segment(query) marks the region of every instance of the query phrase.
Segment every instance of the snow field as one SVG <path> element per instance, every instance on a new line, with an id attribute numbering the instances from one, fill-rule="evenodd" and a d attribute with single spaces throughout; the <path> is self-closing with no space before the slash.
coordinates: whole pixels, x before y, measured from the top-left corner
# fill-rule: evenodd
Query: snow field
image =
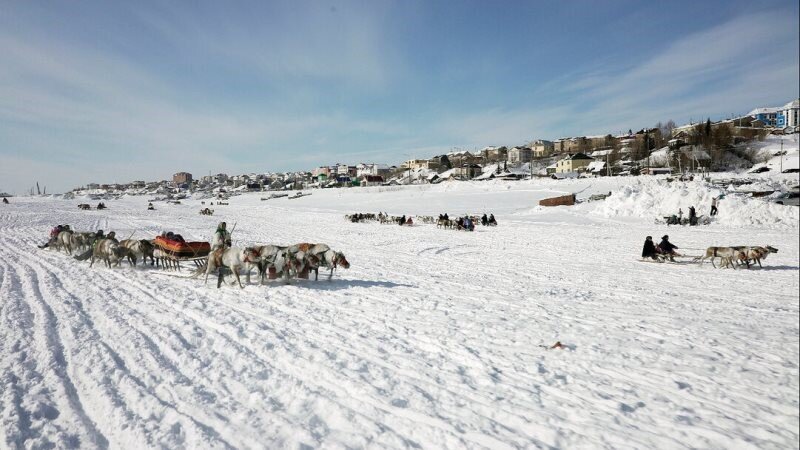
<path id="1" fill-rule="evenodd" d="M 798 239 L 789 208 L 765 212 L 749 201 L 729 208 L 753 208 L 751 216 L 777 219 L 746 222 L 723 220 L 728 196 L 720 205 L 720 220 L 708 227 L 669 227 L 653 224 L 654 211 L 627 205 L 654 197 L 652 209 L 677 194 L 655 182 L 624 194 L 613 180 L 539 181 L 531 183 L 466 183 L 397 189 L 323 190 L 301 199 L 260 201 L 258 194 L 235 197 L 209 217 L 198 215 L 199 200 L 177 205 L 156 204 L 157 211 L 146 211 L 146 198 L 107 201 L 109 211 L 77 211 L 77 201 L 17 199 L 0 211 L 0 446 L 16 447 L 177 448 L 483 448 L 594 447 L 617 448 L 690 447 L 781 448 L 798 446 L 798 287 Z M 55 223 L 68 223 L 78 230 L 100 229 L 145 238 L 170 228 L 194 239 L 208 239 L 220 219 L 236 225 L 233 244 L 325 242 L 346 254 L 352 269 L 338 271 L 333 279 L 220 288 L 146 267 L 90 268 L 56 252 L 35 249 Z M 768 257 L 762 270 L 713 270 L 709 264 L 648 264 L 637 261 L 645 235 L 666 234 L 689 255 L 711 245 L 773 245 L 781 251 Z M 495 213 L 501 226 L 469 233 L 444 230 L 428 225 L 410 227 L 345 222 L 343 213 L 382 211 L 392 214 Z M 535 206 L 539 198 L 583 190 L 581 196 L 615 190 L 607 201 L 545 210 Z M 684 188 L 701 201 L 708 195 L 688 184 Z M 557 340 L 568 348 L 547 350 Z"/>

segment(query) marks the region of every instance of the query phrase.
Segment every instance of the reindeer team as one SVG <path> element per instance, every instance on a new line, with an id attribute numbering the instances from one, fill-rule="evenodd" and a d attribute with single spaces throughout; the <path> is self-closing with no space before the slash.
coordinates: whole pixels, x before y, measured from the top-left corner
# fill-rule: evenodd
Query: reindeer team
<path id="1" fill-rule="evenodd" d="M 330 270 L 328 280 L 332 279 L 334 270 L 340 267 L 347 269 L 350 265 L 343 253 L 335 251 L 325 244 L 300 243 L 291 246 L 261 245 L 243 248 L 231 246 L 230 234 L 222 222 L 219 226 L 212 242 L 212 250 L 207 259 L 191 276 L 195 277 L 204 274 L 206 283 L 210 274 L 217 272 L 219 288 L 221 286 L 225 269 L 231 272 L 239 286 L 243 288 L 240 278 L 240 272 L 245 271 L 249 285 L 251 270 L 256 269 L 259 275 L 259 283 L 264 284 L 270 274 L 280 275 L 287 283 L 292 277 L 301 276 L 313 271 L 317 281 L 320 266 Z M 134 267 L 140 258 L 145 264 L 149 257 L 152 266 L 160 263 L 166 268 L 178 268 L 173 259 L 150 240 L 126 239 L 118 242 L 113 232 L 103 235 L 102 230 L 95 232 L 75 232 L 67 226 L 59 226 L 51 232 L 51 240 L 40 248 L 48 247 L 58 250 L 62 250 L 69 255 L 79 251 L 84 251 L 84 255 L 75 257 L 80 260 L 90 259 L 90 268 L 97 259 L 102 260 L 108 268 L 119 266 L 125 258 Z"/>

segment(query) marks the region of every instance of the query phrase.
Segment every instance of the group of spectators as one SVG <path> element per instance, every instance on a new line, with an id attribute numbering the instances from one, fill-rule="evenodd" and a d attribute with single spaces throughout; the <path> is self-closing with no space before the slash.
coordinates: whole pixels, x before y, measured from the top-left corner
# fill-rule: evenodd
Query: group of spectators
<path id="1" fill-rule="evenodd" d="M 686 223 L 683 219 L 684 213 L 680 207 L 678 213 L 667 218 L 667 225 L 682 225 Z M 694 226 L 698 225 L 698 217 L 694 206 L 690 206 L 688 210 L 688 226 Z M 713 197 L 711 203 L 710 216 L 712 217 L 718 214 L 718 201 L 725 196 L 721 195 L 717 197 Z"/>

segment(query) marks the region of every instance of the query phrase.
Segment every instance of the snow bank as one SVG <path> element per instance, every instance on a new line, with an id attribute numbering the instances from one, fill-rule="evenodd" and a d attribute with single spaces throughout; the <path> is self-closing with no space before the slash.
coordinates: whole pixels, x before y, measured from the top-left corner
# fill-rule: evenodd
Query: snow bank
<path id="1" fill-rule="evenodd" d="M 701 181 L 685 182 L 668 182 L 664 180 L 656 180 L 650 183 L 637 180 L 637 182 L 620 188 L 603 202 L 598 203 L 592 214 L 604 217 L 625 217 L 660 218 L 677 213 L 679 209 L 683 210 L 684 216 L 688 216 L 688 208 L 695 205 L 698 215 L 708 215 L 712 198 L 726 194 L 719 202 L 719 214 L 714 217 L 713 224 L 735 227 L 758 225 L 781 228 L 797 228 L 800 217 L 798 208 L 774 204 L 762 199 L 748 197 L 743 194 L 730 193 Z"/>

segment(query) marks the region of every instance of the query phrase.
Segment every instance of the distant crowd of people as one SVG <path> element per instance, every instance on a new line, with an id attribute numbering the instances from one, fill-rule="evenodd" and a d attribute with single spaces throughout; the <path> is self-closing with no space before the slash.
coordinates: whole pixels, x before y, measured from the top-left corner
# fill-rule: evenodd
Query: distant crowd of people
<path id="1" fill-rule="evenodd" d="M 689 226 L 694 226 L 698 225 L 698 217 L 694 206 L 690 206 L 688 210 L 688 216 L 687 221 L 684 221 L 682 208 L 679 208 L 678 213 L 667 218 L 667 225 L 683 225 L 688 223 Z M 717 197 L 713 197 L 711 203 L 710 216 L 712 217 L 718 215 L 718 201 L 724 197 L 724 194 Z"/>
<path id="2" fill-rule="evenodd" d="M 453 223 L 458 230 L 474 231 L 476 218 L 471 217 L 467 215 L 459 217 L 452 221 L 450 219 L 447 213 L 439 214 L 439 223 Z M 487 215 L 485 212 L 480 219 L 480 223 L 484 226 L 496 226 L 497 222 L 493 214 Z"/>

